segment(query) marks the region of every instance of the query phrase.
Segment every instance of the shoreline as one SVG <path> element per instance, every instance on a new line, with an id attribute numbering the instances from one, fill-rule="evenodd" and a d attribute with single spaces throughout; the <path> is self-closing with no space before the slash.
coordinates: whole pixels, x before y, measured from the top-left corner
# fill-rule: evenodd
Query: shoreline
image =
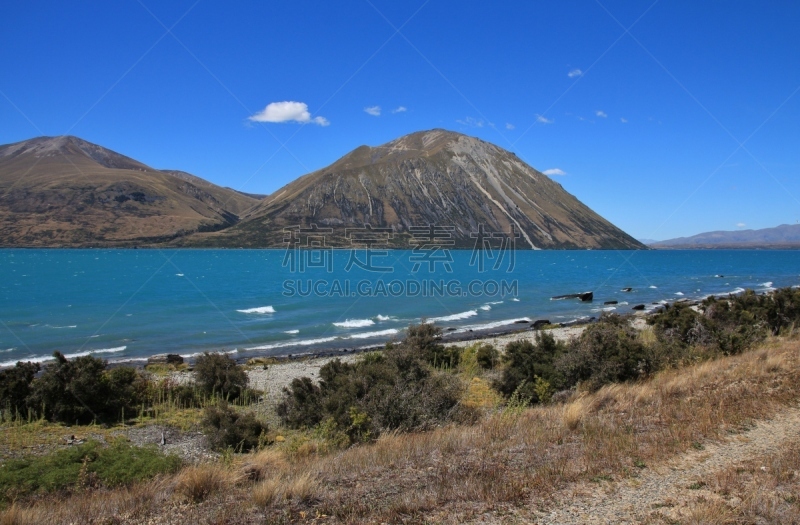
<path id="1" fill-rule="evenodd" d="M 351 350 L 321 352 L 299 356 L 267 356 L 255 357 L 250 359 L 268 359 L 272 361 L 261 366 L 252 363 L 246 370 L 250 387 L 263 391 L 263 402 L 271 406 L 281 401 L 283 389 L 289 386 L 295 378 L 308 377 L 316 383 L 319 379 L 319 370 L 334 359 L 339 359 L 346 363 L 351 363 L 357 360 L 361 354 L 381 349 L 386 345 L 375 345 Z M 454 340 L 443 340 L 442 344 L 446 347 L 452 346 L 465 347 L 478 343 L 486 343 L 494 345 L 501 353 L 508 342 L 520 340 L 534 341 L 538 334 L 546 331 L 562 342 L 579 336 L 591 324 L 597 320 L 587 320 L 580 323 L 572 323 L 568 326 L 558 326 L 541 330 L 530 328 L 520 330 L 474 334 Z M 193 380 L 192 371 L 188 369 L 170 373 L 171 378 L 181 383 L 187 383 Z M 631 325 L 637 329 L 644 329 L 648 314 L 635 312 L 630 317 Z"/>

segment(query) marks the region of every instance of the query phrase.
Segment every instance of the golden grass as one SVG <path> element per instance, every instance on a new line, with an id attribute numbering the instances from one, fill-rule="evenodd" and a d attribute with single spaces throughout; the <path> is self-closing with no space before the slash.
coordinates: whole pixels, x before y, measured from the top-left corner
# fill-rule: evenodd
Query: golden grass
<path id="1" fill-rule="evenodd" d="M 201 502 L 224 489 L 231 488 L 242 478 L 238 475 L 219 463 L 206 463 L 185 468 L 178 473 L 175 478 L 175 493 L 193 502 Z"/>
<path id="2" fill-rule="evenodd" d="M 792 442 L 768 455 L 749 459 L 743 463 L 708 476 L 708 484 L 703 487 L 705 494 L 689 500 L 687 505 L 664 513 L 652 516 L 648 523 L 657 524 L 677 522 L 696 524 L 724 524 L 755 523 L 790 524 L 800 523 L 800 435 Z"/>
<path id="3" fill-rule="evenodd" d="M 743 431 L 756 419 L 767 418 L 800 399 L 800 340 L 778 339 L 769 341 L 759 350 L 662 373 L 643 383 L 607 386 L 594 394 L 586 394 L 565 405 L 538 406 L 513 414 L 492 411 L 473 425 L 449 425 L 430 432 L 410 434 L 387 433 L 373 443 L 323 455 L 303 448 L 302 440 L 284 443 L 259 453 L 245 456 L 231 466 L 209 465 L 188 468 L 171 479 L 168 488 L 189 500 L 212 499 L 214 521 L 267 521 L 303 512 L 310 516 L 325 513 L 328 522 L 349 523 L 415 521 L 462 523 L 491 510 L 515 508 L 524 517 L 525 509 L 546 506 L 553 493 L 576 481 L 598 479 L 621 479 L 632 475 L 639 461 L 651 466 L 690 449 L 692 445 Z M 210 505 L 192 504 L 181 508 L 181 520 L 209 521 Z M 34 510 L 49 518 L 41 522 L 63 523 L 55 509 L 71 507 L 73 498 L 67 498 L 52 506 L 34 505 Z M 196 468 L 209 469 L 214 473 L 193 483 L 211 490 L 182 490 L 180 481 Z M 142 503 L 141 515 L 155 518 L 167 512 L 148 500 Z M 108 515 L 99 509 L 94 515 L 88 510 L 79 515 L 95 518 Z M 707 512 L 698 506 L 697 523 Z M 254 481 L 234 484 L 246 476 Z M 251 500 L 250 508 L 241 504 Z"/>

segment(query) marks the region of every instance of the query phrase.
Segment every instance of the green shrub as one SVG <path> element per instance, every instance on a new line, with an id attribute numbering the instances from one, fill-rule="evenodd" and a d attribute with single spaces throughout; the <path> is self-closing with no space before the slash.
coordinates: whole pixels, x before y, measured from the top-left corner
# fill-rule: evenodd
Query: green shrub
<path id="1" fill-rule="evenodd" d="M 546 401 L 550 399 L 542 399 L 540 395 L 552 389 L 559 389 L 563 382 L 559 373 L 554 366 L 554 361 L 564 350 L 564 344 L 558 341 L 548 332 L 537 332 L 535 342 L 524 340 L 514 341 L 506 345 L 504 360 L 506 365 L 500 378 L 493 383 L 494 388 L 508 398 L 515 393 L 534 402 Z M 537 381 L 544 381 L 549 387 L 537 392 Z"/>
<path id="2" fill-rule="evenodd" d="M 194 369 L 195 379 L 198 386 L 209 395 L 222 397 L 229 400 L 237 399 L 244 391 L 248 384 L 248 377 L 244 369 L 226 354 L 206 352 L 197 358 Z"/>
<path id="3" fill-rule="evenodd" d="M 25 362 L 18 362 L 14 367 L 0 370 L 0 413 L 4 414 L 8 419 L 28 416 L 28 400 L 31 390 L 31 384 L 34 378 L 35 374 L 39 372 L 41 366 L 37 363 Z"/>
<path id="4" fill-rule="evenodd" d="M 205 409 L 202 423 L 205 430 L 207 438 L 212 449 L 219 451 L 231 448 L 238 452 L 252 451 L 264 443 L 264 437 L 268 430 L 267 425 L 259 421 L 252 412 L 240 413 L 228 406 L 226 402 L 222 401 L 217 406 L 209 406 Z"/>
<path id="5" fill-rule="evenodd" d="M 578 338 L 571 341 L 566 350 L 555 362 L 555 368 L 565 380 L 565 386 L 572 386 L 579 383 L 591 390 L 597 389 L 606 384 L 614 382 L 621 382 L 638 378 L 652 371 L 652 367 L 647 358 L 648 353 L 644 345 L 637 336 L 637 332 L 628 323 L 627 319 L 614 314 L 604 314 L 599 321 L 587 327 Z"/>
<path id="6" fill-rule="evenodd" d="M 177 456 L 165 455 L 155 445 L 139 448 L 119 439 L 106 448 L 93 441 L 43 456 L 36 456 L 6 461 L 0 471 L 0 498 L 7 502 L 17 497 L 42 492 L 49 492 L 69 489 L 81 484 L 99 485 L 109 487 L 129 484 L 151 478 L 158 474 L 176 472 L 182 462 Z"/>
<path id="7" fill-rule="evenodd" d="M 710 320 L 687 305 L 680 303 L 672 305 L 666 305 L 665 309 L 648 319 L 648 324 L 652 325 L 657 338 L 661 341 L 671 345 L 679 345 L 685 347 L 697 345 L 706 346 L 712 344 L 714 339 L 714 326 Z"/>
<path id="8" fill-rule="evenodd" d="M 97 422 L 119 422 L 123 412 L 133 415 L 140 400 L 138 394 L 140 390 L 137 385 L 139 377 L 135 369 L 122 367 L 106 372 L 106 361 L 90 356 L 82 356 L 69 361 L 60 352 L 55 352 L 56 363 L 47 367 L 41 377 L 33 381 L 31 394 L 28 399 L 28 405 L 44 414 L 50 420 L 63 422 L 67 424 Z"/>
<path id="9" fill-rule="evenodd" d="M 460 349 L 454 346 L 446 347 L 441 344 L 442 330 L 438 327 L 431 323 L 422 323 L 418 325 L 409 325 L 403 345 L 417 357 L 437 368 L 442 368 L 453 369 L 458 366 L 460 358 Z"/>
<path id="10" fill-rule="evenodd" d="M 302 377 L 292 379 L 289 387 L 283 388 L 284 399 L 277 407 L 277 413 L 284 424 L 291 428 L 313 427 L 322 421 L 324 415 L 321 402 L 322 398 L 321 389 L 308 377 Z"/>
<path id="11" fill-rule="evenodd" d="M 292 428 L 312 427 L 321 423 L 329 434 L 346 434 L 352 443 L 378 436 L 382 431 L 396 429 L 406 430 L 427 428 L 450 419 L 462 393 L 462 386 L 458 378 L 448 373 L 433 371 L 422 361 L 419 350 L 396 346 L 380 354 L 369 354 L 354 364 L 333 360 L 321 368 L 319 385 L 314 384 L 309 378 L 294 379 L 289 387 L 284 389 L 284 398 L 278 407 L 278 413 L 284 424 Z"/>
<path id="12" fill-rule="evenodd" d="M 484 343 L 479 346 L 476 352 L 476 360 L 478 365 L 483 369 L 493 369 L 496 365 L 499 358 L 499 354 L 497 350 L 492 344 Z"/>

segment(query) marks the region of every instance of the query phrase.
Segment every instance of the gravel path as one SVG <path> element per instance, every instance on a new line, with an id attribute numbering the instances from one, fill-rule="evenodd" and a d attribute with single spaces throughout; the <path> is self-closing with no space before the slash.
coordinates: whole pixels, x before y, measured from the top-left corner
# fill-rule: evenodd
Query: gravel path
<path id="1" fill-rule="evenodd" d="M 681 515 L 688 503 L 703 497 L 709 499 L 715 496 L 709 491 L 698 487 L 712 474 L 736 465 L 746 460 L 776 452 L 784 442 L 800 437 L 800 408 L 788 408 L 770 420 L 758 422 L 756 427 L 744 433 L 733 436 L 725 442 L 710 444 L 700 451 L 692 451 L 653 469 L 646 469 L 636 478 L 599 485 L 592 483 L 582 483 L 558 495 L 557 499 L 566 505 L 546 513 L 536 513 L 536 522 L 544 525 L 593 524 L 634 524 L 649 521 L 681 522 L 686 517 Z"/>

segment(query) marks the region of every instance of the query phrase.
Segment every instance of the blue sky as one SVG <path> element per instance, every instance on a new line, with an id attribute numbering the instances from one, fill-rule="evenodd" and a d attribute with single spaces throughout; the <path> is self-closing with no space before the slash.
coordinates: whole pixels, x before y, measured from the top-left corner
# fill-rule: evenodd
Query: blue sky
<path id="1" fill-rule="evenodd" d="M 619 1 L 507 2 L 354 0 L 337 2 L 236 2 L 190 1 L 50 2 L 7 2 L 0 23 L 0 144 L 43 135 L 74 134 L 160 168 L 183 169 L 221 185 L 267 194 L 306 172 L 325 166 L 361 144 L 377 145 L 411 132 L 439 127 L 474 135 L 510 150 L 553 178 L 593 209 L 636 237 L 663 239 L 719 229 L 759 228 L 800 221 L 800 4 L 793 2 L 693 1 L 623 2 Z"/>

